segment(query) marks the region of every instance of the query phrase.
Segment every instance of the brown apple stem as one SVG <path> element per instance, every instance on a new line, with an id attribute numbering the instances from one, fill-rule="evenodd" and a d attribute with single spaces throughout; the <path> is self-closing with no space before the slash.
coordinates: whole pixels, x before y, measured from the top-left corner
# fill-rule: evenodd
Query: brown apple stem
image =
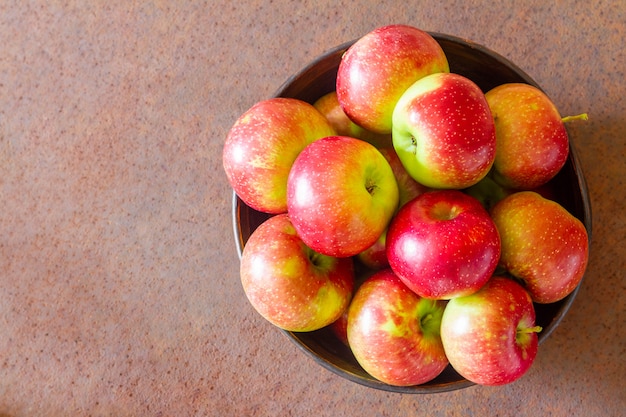
<path id="1" fill-rule="evenodd" d="M 516 332 L 525 334 L 530 333 L 537 333 L 542 331 L 542 327 L 540 326 L 533 326 L 535 327 L 525 328 L 521 328 Z"/>
<path id="2" fill-rule="evenodd" d="M 586 113 L 582 113 L 582 114 L 570 116 L 566 116 L 562 118 L 562 122 L 565 123 L 576 120 L 588 120 L 588 114 Z"/>

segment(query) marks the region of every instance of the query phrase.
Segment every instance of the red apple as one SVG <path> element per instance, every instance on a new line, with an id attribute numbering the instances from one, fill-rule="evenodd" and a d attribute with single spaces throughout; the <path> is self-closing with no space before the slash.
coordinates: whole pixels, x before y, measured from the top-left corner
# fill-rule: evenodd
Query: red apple
<path id="1" fill-rule="evenodd" d="M 293 162 L 302 149 L 315 140 L 335 134 L 334 130 L 324 116 L 310 104 L 293 98 L 273 98 L 258 102 L 241 116 L 230 129 L 223 148 L 223 167 L 230 184 L 239 197 L 249 206 L 259 211 L 270 213 L 281 213 L 287 210 L 286 188 L 288 175 Z"/>
<path id="2" fill-rule="evenodd" d="M 392 143 L 390 134 L 379 134 L 366 130 L 352 121 L 345 113 L 338 100 L 336 90 L 324 95 L 317 100 L 313 104 L 328 120 L 335 130 L 337 135 L 353 137 L 364 140 L 379 148 L 391 146 Z"/>
<path id="3" fill-rule="evenodd" d="M 421 298 L 413 292 L 388 268 L 371 276 L 359 288 L 353 298 L 348 311 L 347 334 L 349 344 L 357 360 L 364 370 L 378 380 L 394 386 L 407 386 L 425 383 L 437 377 L 448 364 L 440 338 L 440 323 L 446 302 Z"/>
<path id="4" fill-rule="evenodd" d="M 496 147 L 495 125 L 488 105 L 484 95 L 478 86 L 468 78 L 454 73 L 439 73 L 423 77 L 406 90 L 398 102 L 393 114 L 393 145 L 408 172 L 416 181 L 433 188 L 448 188 L 459 189 L 468 187 L 477 183 L 488 173 L 495 159 Z"/>
<path id="5" fill-rule="evenodd" d="M 570 213 L 557 202 L 547 199 L 532 191 L 522 191 L 510 195 L 499 202 L 492 210 L 491 215 L 499 231 L 502 242 L 502 253 L 500 263 L 509 273 L 523 281 L 534 301 L 538 303 L 552 303 L 560 300 L 571 293 L 581 281 L 588 262 L 588 233 L 582 222 Z"/>
<path id="6" fill-rule="evenodd" d="M 409 288 L 422 297 L 437 299 L 449 299 L 470 294 L 477 291 L 488 281 L 498 264 L 500 253 L 500 239 L 496 227 L 489 214 L 478 200 L 458 190 L 437 190 L 422 194 L 409 202 L 399 211 L 390 224 L 387 234 L 387 257 L 391 268 Z"/>
<path id="7" fill-rule="evenodd" d="M 494 88 L 485 94 L 495 121 L 497 144 L 497 150 L 494 165 L 494 179 L 502 185 L 518 189 L 529 190 L 544 184 L 556 175 L 565 164 L 569 151 L 569 142 L 566 128 L 556 107 L 546 94 L 534 86 L 521 83 L 507 83 Z"/>
<path id="8" fill-rule="evenodd" d="M 317 140 L 305 148 L 295 160 L 288 178 L 287 193 L 288 211 L 292 222 L 302 240 L 315 251 L 331 256 L 342 257 L 355 255 L 369 247 L 375 242 L 387 227 L 397 207 L 399 198 L 397 185 L 391 167 L 381 153 L 372 145 L 359 139 L 342 136 L 334 136 Z"/>
<path id="9" fill-rule="evenodd" d="M 524 375 L 531 366 L 536 356 L 538 343 L 537 333 L 542 329 L 535 325 L 535 313 L 532 301 L 528 293 L 516 282 L 507 278 L 495 276 L 477 292 L 471 295 L 450 300 L 445 308 L 441 323 L 441 336 L 445 352 L 453 368 L 462 376 L 472 382 L 483 385 L 502 385 L 515 381 Z"/>
<path id="10" fill-rule="evenodd" d="M 344 54 L 338 68 L 336 87 L 338 99 L 347 116 L 358 125 L 368 130 L 379 133 L 390 133 L 392 126 L 392 112 L 398 100 L 405 90 L 417 80 L 424 76 L 432 73 L 449 71 L 448 61 L 442 48 L 430 34 L 414 27 L 405 25 L 389 25 L 375 29 L 358 39 Z"/>
<path id="11" fill-rule="evenodd" d="M 354 284 L 354 270 L 352 258 L 334 258 L 317 253 L 305 245 L 297 234 L 287 214 L 282 213 L 271 217 L 260 225 L 252 234 L 243 249 L 240 270 L 241 280 L 245 294 L 256 311 L 268 321 L 280 328 L 291 331 L 313 331 L 326 326 L 338 319 L 348 306 L 351 298 Z"/>

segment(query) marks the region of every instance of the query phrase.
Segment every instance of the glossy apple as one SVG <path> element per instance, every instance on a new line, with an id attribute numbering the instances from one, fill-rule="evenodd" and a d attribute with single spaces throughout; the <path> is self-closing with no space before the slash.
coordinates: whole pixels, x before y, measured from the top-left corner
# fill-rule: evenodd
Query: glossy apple
<path id="1" fill-rule="evenodd" d="M 271 217 L 260 225 L 252 234 L 243 249 L 240 270 L 241 281 L 247 298 L 258 313 L 270 322 L 280 328 L 291 331 L 312 331 L 326 326 L 338 319 L 349 304 L 354 286 L 354 266 L 351 258 L 334 258 L 317 253 L 305 245 L 297 234 L 287 214 L 283 213 Z"/>
<path id="2" fill-rule="evenodd" d="M 448 363 L 440 337 L 440 324 L 445 305 L 443 301 L 431 300 L 420 297 L 413 292 L 389 269 L 384 269 L 371 276 L 357 290 L 348 310 L 347 334 L 348 342 L 356 359 L 366 372 L 379 380 L 391 385 L 406 386 L 421 384 L 430 381 L 440 374 Z"/>
<path id="3" fill-rule="evenodd" d="M 325 255 L 340 257 L 353 256 L 371 246 L 379 237 L 387 227 L 397 207 L 399 198 L 398 188 L 391 167 L 381 153 L 372 145 L 359 139 L 342 136 L 334 136 L 317 140 L 305 148 L 296 159 L 289 174 L 287 189 L 288 211 L 292 222 L 303 241 L 314 250 Z"/>
<path id="4" fill-rule="evenodd" d="M 336 133 L 324 116 L 310 104 L 300 100 L 291 98 L 273 98 L 258 102 L 240 116 L 229 131 L 223 149 L 223 167 L 230 184 L 239 197 L 249 206 L 259 211 L 270 213 L 281 213 L 287 210 L 286 190 L 289 171 L 293 162 L 302 149 L 315 140 Z"/>
<path id="5" fill-rule="evenodd" d="M 509 195 L 498 203 L 492 210 L 491 215 L 499 231 L 502 242 L 502 253 L 500 262 L 503 268 L 522 281 L 536 303 L 552 303 L 560 300 L 572 292 L 581 281 L 588 262 L 588 234 L 582 222 L 571 214 L 557 202 L 547 199 L 532 191 L 522 191 Z"/>
<path id="6" fill-rule="evenodd" d="M 523 376 L 531 366 L 536 356 L 538 343 L 537 332 L 541 331 L 540 327 L 535 325 L 535 312 L 531 298 L 521 285 L 508 278 L 495 276 L 477 292 L 471 295 L 450 300 L 445 308 L 441 323 L 441 337 L 445 352 L 453 368 L 462 376 L 475 383 L 483 385 L 501 385 L 513 382 Z"/>
<path id="7" fill-rule="evenodd" d="M 494 179 L 502 185 L 517 189 L 529 190 L 544 184 L 555 176 L 565 164 L 569 153 L 569 141 L 567 131 L 557 108 L 547 95 L 534 86 L 522 83 L 507 83 L 494 88 L 485 95 L 495 120 L 497 144 L 497 150 L 494 165 Z"/>
<path id="8" fill-rule="evenodd" d="M 422 194 L 409 202 L 399 211 L 390 224 L 387 234 L 387 257 L 391 268 L 409 288 L 422 297 L 437 299 L 449 299 L 470 294 L 477 291 L 488 281 L 498 264 L 500 253 L 500 239 L 495 225 L 489 214 L 478 200 L 458 190 L 437 190 Z"/>
<path id="9" fill-rule="evenodd" d="M 468 187 L 477 183 L 488 173 L 494 161 L 496 153 L 495 125 L 488 104 L 482 91 L 473 81 L 461 75 L 452 73 L 438 73 L 421 78 L 406 90 L 398 102 L 393 113 L 393 125 L 392 138 L 394 147 L 409 174 L 420 183 L 433 188 L 459 189 Z"/>
<path id="10" fill-rule="evenodd" d="M 426 75 L 438 72 L 449 72 L 448 61 L 442 48 L 430 34 L 412 26 L 404 25 L 388 25 L 377 28 L 358 39 L 344 54 L 338 67 L 336 90 L 339 102 L 350 119 L 363 128 L 378 133 L 390 133 L 392 125 L 392 112 L 398 100 L 405 90 L 417 80 Z"/>
<path id="11" fill-rule="evenodd" d="M 338 100 L 336 91 L 332 91 L 324 95 L 313 103 L 314 107 L 326 117 L 338 135 L 352 137 L 364 140 L 379 148 L 392 146 L 391 134 L 379 134 L 366 130 L 352 121 L 345 113 Z"/>

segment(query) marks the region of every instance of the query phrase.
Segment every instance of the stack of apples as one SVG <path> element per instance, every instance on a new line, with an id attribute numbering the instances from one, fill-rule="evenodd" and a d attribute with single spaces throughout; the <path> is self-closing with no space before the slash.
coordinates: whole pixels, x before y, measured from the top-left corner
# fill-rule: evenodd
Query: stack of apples
<path id="1" fill-rule="evenodd" d="M 502 385 L 516 380 L 526 373 L 536 357 L 540 327 L 535 324 L 535 305 L 559 302 L 580 284 L 588 259 L 588 235 L 583 223 L 552 198 L 545 186 L 561 169 L 568 158 L 569 142 L 563 119 L 550 99 L 538 88 L 522 83 L 502 84 L 485 93 L 470 79 L 451 71 L 444 51 L 429 33 L 409 25 L 388 25 L 376 29 L 355 41 L 343 55 L 337 72 L 336 89 L 311 104 L 294 98 L 273 98 L 257 102 L 236 121 L 228 134 L 223 151 L 223 168 L 234 191 L 248 206 L 270 216 L 251 234 L 242 251 L 240 273 L 244 292 L 255 310 L 274 325 L 292 332 L 309 332 L 328 326 L 348 346 L 363 369 L 379 381 L 396 386 L 419 385 L 435 379 L 449 364 L 465 379 L 482 385 Z"/>

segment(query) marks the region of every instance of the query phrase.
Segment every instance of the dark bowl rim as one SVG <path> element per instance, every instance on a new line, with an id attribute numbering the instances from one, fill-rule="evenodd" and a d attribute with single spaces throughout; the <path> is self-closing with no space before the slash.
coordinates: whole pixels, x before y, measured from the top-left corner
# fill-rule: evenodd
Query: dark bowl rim
<path id="1" fill-rule="evenodd" d="M 453 391 L 469 387 L 477 384 L 465 379 L 433 385 L 393 386 L 372 378 L 368 379 L 342 368 L 319 355 L 300 340 L 297 332 L 278 329 L 304 353 L 322 367 L 343 378 L 367 387 L 389 392 L 411 394 L 429 394 Z M 461 44 L 488 56 L 504 66 L 509 68 L 528 84 L 532 85 L 544 91 L 539 84 L 522 69 L 500 54 L 482 45 L 470 40 L 452 35 L 436 32 L 427 32 L 439 42 L 443 41 Z M 590 198 L 584 173 L 582 169 L 578 155 L 570 139 L 569 148 L 569 155 L 581 194 L 583 218 L 581 220 L 587 231 L 589 248 L 591 248 L 592 232 L 592 215 Z M 273 97 L 282 97 L 286 89 L 298 78 L 307 72 L 311 71 L 330 56 L 347 50 L 357 39 L 345 42 L 325 51 L 287 79 L 274 93 Z M 563 304 L 547 329 L 542 332 L 538 340 L 539 346 L 554 332 L 568 312 L 582 285 L 584 276 L 576 287 L 563 301 Z M 240 221 L 239 217 L 241 204 L 245 204 L 233 191 L 232 196 L 232 221 L 237 253 L 241 260 L 244 244 L 239 227 Z"/>

